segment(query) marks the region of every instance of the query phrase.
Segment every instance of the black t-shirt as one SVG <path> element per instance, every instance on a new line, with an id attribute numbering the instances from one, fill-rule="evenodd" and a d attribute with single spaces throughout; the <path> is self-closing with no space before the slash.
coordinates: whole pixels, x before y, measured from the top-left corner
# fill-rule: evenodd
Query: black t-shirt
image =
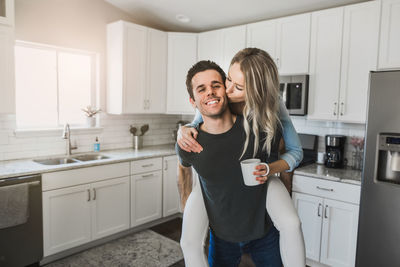
<path id="1" fill-rule="evenodd" d="M 238 116 L 232 128 L 226 132 L 221 134 L 211 134 L 198 129 L 198 134 L 197 141 L 201 144 L 204 149 L 201 153 L 189 153 L 182 150 L 176 144 L 176 149 L 181 161 L 181 164 L 186 167 L 193 166 L 199 176 L 202 191 L 206 209 L 209 217 L 210 226 L 218 237 L 231 242 L 241 242 L 248 241 L 260 238 L 266 235 L 272 223 L 270 218 L 266 210 L 266 184 L 254 186 L 246 186 L 243 181 L 241 169 L 240 165 L 240 161 L 253 157 L 254 134 L 250 136 L 249 144 L 244 156 L 240 159 L 245 141 L 246 137 L 243 125 L 243 116 Z M 273 142 L 271 150 L 270 157 L 267 158 L 267 153 L 262 150 L 262 145 L 265 139 L 265 134 L 260 132 L 260 138 L 261 142 L 256 157 L 263 162 L 272 162 L 278 159 L 278 147 L 281 134 L 278 130 Z"/>

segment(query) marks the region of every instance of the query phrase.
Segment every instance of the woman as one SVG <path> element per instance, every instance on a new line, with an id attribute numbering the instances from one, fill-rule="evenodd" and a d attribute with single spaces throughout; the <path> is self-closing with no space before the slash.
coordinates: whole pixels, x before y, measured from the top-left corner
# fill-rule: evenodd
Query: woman
<path id="1" fill-rule="evenodd" d="M 297 136 L 286 110 L 283 105 L 279 103 L 279 85 L 277 69 L 272 59 L 265 51 L 254 48 L 247 48 L 238 52 L 232 60 L 226 82 L 226 92 L 230 103 L 230 107 L 233 112 L 244 116 L 244 126 L 247 136 L 243 152 L 250 145 L 257 151 L 259 143 L 263 143 L 263 148 L 269 155 L 271 148 L 272 140 L 278 128 L 279 120 L 283 124 L 283 135 L 288 152 L 282 155 L 280 160 L 269 164 L 269 173 L 263 165 L 257 166 L 254 173 L 260 183 L 265 183 L 267 179 L 266 174 L 270 175 L 284 171 L 292 171 L 302 159 L 302 150 Z M 301 231 L 300 222 L 289 195 L 279 178 L 272 176 L 268 178 L 268 186 L 266 208 L 275 226 L 280 232 L 280 248 L 283 265 L 287 267 L 296 266 L 305 266 L 305 255 L 303 235 Z M 199 184 L 196 180 L 186 204 L 183 222 L 181 244 L 185 258 L 186 266 L 207 266 L 203 251 L 203 243 L 208 227 L 208 220 Z M 202 148 L 195 140 L 198 132 L 193 128 L 183 127 L 181 136 L 178 141 L 179 146 L 186 151 L 201 152 Z M 255 144 L 249 144 L 250 130 L 255 136 Z M 259 140 L 259 131 L 265 132 L 267 136 L 266 140 Z M 196 116 L 194 123 L 198 124 L 202 119 Z"/>

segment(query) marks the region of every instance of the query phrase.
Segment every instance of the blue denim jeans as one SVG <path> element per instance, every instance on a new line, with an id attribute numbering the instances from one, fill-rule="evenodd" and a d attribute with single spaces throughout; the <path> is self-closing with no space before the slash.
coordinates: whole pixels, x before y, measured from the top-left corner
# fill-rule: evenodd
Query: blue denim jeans
<path id="1" fill-rule="evenodd" d="M 281 267 L 282 265 L 281 257 L 279 247 L 279 233 L 273 225 L 267 234 L 267 235 L 259 239 L 253 240 L 251 241 L 235 243 L 226 241 L 219 238 L 211 231 L 210 232 L 209 250 L 208 261 L 210 267 L 235 267 L 239 265 L 242 253 L 249 253 L 253 261 L 257 267 Z"/>

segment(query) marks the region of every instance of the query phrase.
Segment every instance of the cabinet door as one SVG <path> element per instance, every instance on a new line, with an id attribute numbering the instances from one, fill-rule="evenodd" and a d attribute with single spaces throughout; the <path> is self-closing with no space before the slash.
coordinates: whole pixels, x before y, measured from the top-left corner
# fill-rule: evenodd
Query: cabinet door
<path id="1" fill-rule="evenodd" d="M 322 215 L 323 199 L 318 197 L 313 196 L 300 193 L 293 193 L 292 197 L 300 219 L 305 242 L 306 253 L 306 257 L 319 262 L 320 252 L 321 229 L 322 225 Z"/>
<path id="2" fill-rule="evenodd" d="M 0 96 L 0 114 L 4 113 L 8 113 L 12 114 L 15 113 L 15 96 L 14 73 L 14 37 L 12 28 L 5 26 L 0 26 Z"/>
<path id="3" fill-rule="evenodd" d="M 209 60 L 213 61 L 221 66 L 222 62 L 222 35 L 221 30 L 217 30 L 215 31 L 211 31 L 207 32 L 199 33 L 198 38 L 198 61 L 203 60 Z"/>
<path id="4" fill-rule="evenodd" d="M 147 28 L 142 26 L 129 23 L 124 23 L 125 27 L 124 38 L 125 36 L 124 45 L 124 86 L 123 100 L 124 113 L 142 113 L 144 110 L 144 106 L 146 79 L 147 39 Z"/>
<path id="5" fill-rule="evenodd" d="M 344 24 L 343 41 L 341 73 L 340 96 L 339 103 L 339 120 L 347 122 L 365 123 L 366 117 L 369 76 L 370 71 L 376 70 L 377 66 L 377 62 L 380 7 L 380 1 L 371 1 L 365 3 L 348 6 L 344 8 Z"/>
<path id="6" fill-rule="evenodd" d="M 190 33 L 168 33 L 168 58 L 167 87 L 167 113 L 174 114 L 194 114 L 194 109 L 189 101 L 189 95 L 186 88 L 186 76 L 188 71 L 197 60 L 197 35 Z"/>
<path id="7" fill-rule="evenodd" d="M 162 171 L 157 171 L 155 172 L 147 173 L 136 175 L 131 176 L 131 227 L 135 226 L 161 218 L 162 214 L 162 205 L 161 201 L 162 191 Z"/>
<path id="8" fill-rule="evenodd" d="M 96 239 L 110 235 L 130 228 L 130 217 L 129 215 L 130 209 L 130 203 L 129 176 L 120 178 L 112 179 L 95 183 L 92 184 L 92 239 Z"/>
<path id="9" fill-rule="evenodd" d="M 270 56 L 274 59 L 275 63 L 277 63 L 277 54 L 276 49 L 277 43 L 277 24 L 276 20 L 267 20 L 269 21 L 264 21 L 256 23 L 248 24 L 247 27 L 247 47 L 254 47 L 259 48 L 268 52 Z"/>
<path id="10" fill-rule="evenodd" d="M 148 49 L 147 74 L 146 72 L 147 79 L 147 83 L 144 104 L 145 109 L 146 113 L 165 113 L 166 107 L 166 98 L 167 76 L 167 48 L 168 36 L 166 32 L 164 32 L 152 29 L 148 29 Z"/>
<path id="11" fill-rule="evenodd" d="M 400 30 L 400 0 L 383 0 L 382 3 L 381 28 L 380 35 L 379 60 L 379 69 L 396 69 L 400 68 Z"/>
<path id="12" fill-rule="evenodd" d="M 43 192 L 43 224 L 44 246 L 44 257 L 88 242 L 91 240 L 91 193 L 89 185 L 80 185 L 61 189 Z"/>
<path id="13" fill-rule="evenodd" d="M 307 74 L 309 70 L 309 58 L 311 13 L 286 17 L 278 20 L 278 45 L 277 49 L 279 74 L 282 75 Z"/>
<path id="14" fill-rule="evenodd" d="M 237 52 L 246 47 L 246 26 L 245 25 L 241 26 L 233 27 L 221 30 L 222 34 L 222 47 L 223 55 L 221 67 L 227 74 L 228 72 L 229 66 L 232 59 Z"/>
<path id="15" fill-rule="evenodd" d="M 350 267 L 355 265 L 355 261 L 357 237 L 358 221 L 359 206 L 339 201 L 325 199 L 324 204 L 324 215 L 322 231 L 321 250 L 321 262 L 330 266 L 345 267 Z"/>
<path id="16" fill-rule="evenodd" d="M 342 47 L 343 8 L 335 8 L 312 13 L 311 34 L 310 61 L 308 119 L 336 120 L 338 103 L 340 80 L 341 53 Z"/>
<path id="17" fill-rule="evenodd" d="M 175 156 L 164 157 L 163 168 L 163 217 L 168 216 L 180 212 L 180 197 L 178 189 L 177 180 L 177 174 L 178 176 L 177 169 L 178 163 L 177 156 L 173 155 Z"/>

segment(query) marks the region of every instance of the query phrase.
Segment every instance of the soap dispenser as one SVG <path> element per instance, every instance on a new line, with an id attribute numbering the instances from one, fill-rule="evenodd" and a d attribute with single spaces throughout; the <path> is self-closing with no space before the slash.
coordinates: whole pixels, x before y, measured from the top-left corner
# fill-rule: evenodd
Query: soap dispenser
<path id="1" fill-rule="evenodd" d="M 94 145 L 94 152 L 99 152 L 100 150 L 100 143 L 98 139 L 98 137 L 96 137 Z"/>

